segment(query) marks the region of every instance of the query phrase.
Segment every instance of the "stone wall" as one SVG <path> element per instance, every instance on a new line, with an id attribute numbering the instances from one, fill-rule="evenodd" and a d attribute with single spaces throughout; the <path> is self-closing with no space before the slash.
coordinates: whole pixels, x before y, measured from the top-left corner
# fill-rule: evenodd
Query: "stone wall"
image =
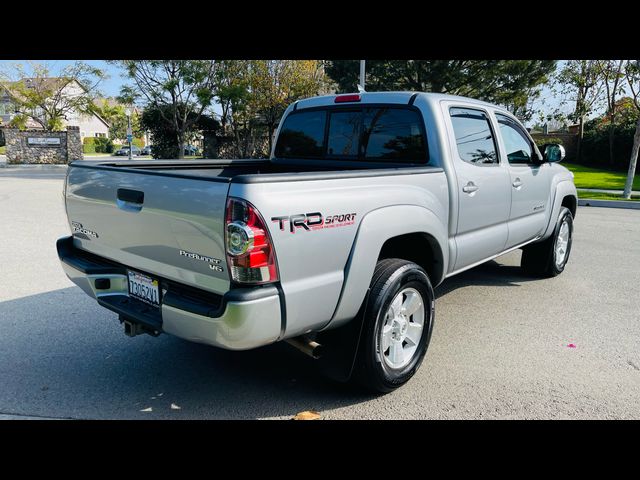
<path id="1" fill-rule="evenodd" d="M 83 159 L 83 148 L 79 128 L 71 126 L 66 131 L 20 130 L 7 128 L 3 129 L 5 135 L 7 164 L 66 164 L 73 161 Z"/>

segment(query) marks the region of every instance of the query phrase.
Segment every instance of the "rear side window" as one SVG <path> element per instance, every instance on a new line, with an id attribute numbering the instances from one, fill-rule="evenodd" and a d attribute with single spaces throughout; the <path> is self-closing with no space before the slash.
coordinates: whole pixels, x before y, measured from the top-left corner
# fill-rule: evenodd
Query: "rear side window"
<path id="1" fill-rule="evenodd" d="M 276 157 L 317 158 L 324 155 L 332 159 L 356 160 L 427 164 L 429 157 L 422 120 L 419 112 L 414 109 L 398 107 L 356 107 L 350 106 L 346 108 L 330 108 L 291 113 L 285 120 L 278 138 L 275 153 Z M 320 123 L 325 133 L 323 138 L 319 133 Z M 309 137 L 314 139 L 312 147 Z M 299 140 L 304 138 L 304 146 Z"/>
<path id="2" fill-rule="evenodd" d="M 459 157 L 464 161 L 472 164 L 481 165 L 498 165 L 498 159 L 493 135 L 487 115 L 483 112 L 479 110 L 464 108 L 450 108 L 450 115 L 453 128 Z"/>

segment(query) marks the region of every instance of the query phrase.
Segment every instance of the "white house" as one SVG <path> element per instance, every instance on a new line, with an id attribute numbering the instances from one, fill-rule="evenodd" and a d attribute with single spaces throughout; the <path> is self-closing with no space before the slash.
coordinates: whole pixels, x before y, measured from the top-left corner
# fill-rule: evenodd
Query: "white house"
<path id="1" fill-rule="evenodd" d="M 64 120 L 64 126 L 79 126 L 81 137 L 107 137 L 109 132 L 109 124 L 97 114 L 84 114 L 74 111 L 66 113 Z M 11 88 L 13 84 L 6 83 L 0 85 L 0 119 L 4 125 L 8 124 L 16 114 L 16 109 L 14 101 L 14 95 Z M 63 87 L 59 92 L 63 95 L 72 96 L 81 94 L 85 89 L 78 82 L 74 80 Z M 28 85 L 31 82 L 40 82 L 39 85 L 48 84 L 55 90 L 56 83 L 64 81 L 56 76 L 50 78 L 32 79 L 26 78 L 19 81 Z M 43 127 L 37 122 L 31 119 L 27 123 L 28 128 L 38 129 Z"/>

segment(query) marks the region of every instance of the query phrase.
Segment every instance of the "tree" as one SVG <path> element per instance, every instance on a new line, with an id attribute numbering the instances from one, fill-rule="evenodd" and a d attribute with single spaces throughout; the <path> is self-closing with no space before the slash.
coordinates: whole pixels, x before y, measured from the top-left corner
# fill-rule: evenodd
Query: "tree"
<path id="1" fill-rule="evenodd" d="M 603 61 L 598 61 L 597 65 L 605 87 L 607 106 L 607 114 L 609 121 L 608 130 L 609 128 L 609 161 L 610 165 L 614 165 L 614 140 L 615 138 L 617 95 L 622 92 L 624 76 L 623 68 L 624 60 L 605 60 Z"/>
<path id="2" fill-rule="evenodd" d="M 30 62 L 30 75 L 21 64 L 16 65 L 13 78 L 9 74 L 2 79 L 2 85 L 8 93 L 14 105 L 16 114 L 11 123 L 14 127 L 25 128 L 29 120 L 39 124 L 44 130 L 58 130 L 62 129 L 68 116 L 76 114 L 92 114 L 95 110 L 94 99 L 98 93 L 98 87 L 106 76 L 102 70 L 80 61 L 67 66 L 56 76 L 52 76 L 50 69 L 47 65 Z"/>
<path id="3" fill-rule="evenodd" d="M 128 119 L 125 112 L 127 107 L 121 103 L 117 103 L 104 99 L 97 104 L 97 112 L 109 125 L 109 137 L 112 139 L 126 139 L 128 126 Z M 132 109 L 131 120 L 132 132 L 134 137 L 138 138 L 143 136 L 144 132 L 140 124 L 140 115 L 137 109 Z"/>
<path id="4" fill-rule="evenodd" d="M 531 98 L 537 94 L 541 85 L 547 82 L 549 76 L 555 69 L 556 62 L 542 60 L 387 60 L 369 60 L 366 64 L 366 90 L 372 91 L 408 90 L 455 94 L 472 97 L 508 106 L 522 117 L 528 117 L 531 113 L 527 106 Z M 359 74 L 359 62 L 354 60 L 333 60 L 328 62 L 327 74 L 337 85 L 339 92 L 355 92 Z"/>
<path id="5" fill-rule="evenodd" d="M 170 118 L 176 115 L 183 118 L 187 109 L 183 104 L 176 107 L 169 105 L 162 105 L 160 106 L 150 106 L 143 111 L 140 121 L 140 127 L 150 133 L 153 145 L 152 154 L 154 158 L 182 158 L 184 155 L 184 147 L 176 144 L 177 133 L 173 124 L 163 120 L 166 118 Z M 185 114 L 191 129 L 183 133 L 185 140 L 196 130 L 217 131 L 220 127 L 218 121 L 206 115 L 193 112 L 189 112 Z M 180 109 L 177 113 L 170 111 L 174 108 Z M 177 151 L 182 147 L 182 152 Z"/>
<path id="6" fill-rule="evenodd" d="M 584 135 L 584 124 L 586 118 L 601 97 L 602 85 L 602 74 L 597 61 L 593 60 L 568 60 L 559 73 L 557 80 L 564 87 L 563 91 L 574 96 L 575 104 L 575 108 L 573 113 L 570 117 L 573 121 L 577 121 L 579 125 L 576 153 L 577 160 L 580 161 L 582 152 L 581 148 Z"/>
<path id="7" fill-rule="evenodd" d="M 320 62 L 312 60 L 260 60 L 250 62 L 250 73 L 251 103 L 253 108 L 267 128 L 269 153 L 271 151 L 273 135 L 282 115 L 290 103 L 301 98 L 317 95 L 323 86 L 323 77 Z"/>
<path id="8" fill-rule="evenodd" d="M 301 98 L 316 95 L 325 86 L 324 75 L 319 61 L 299 60 L 265 60 L 243 61 L 234 60 L 220 62 L 217 72 L 216 93 L 221 109 L 220 120 L 224 131 L 231 131 L 235 153 L 239 157 L 265 156 L 271 150 L 273 135 L 282 115 L 289 104 Z M 266 136 L 266 146 L 264 140 Z"/>
<path id="9" fill-rule="evenodd" d="M 640 148 L 640 115 L 637 120 L 627 177 L 623 194 L 623 198 L 630 199 L 634 181 L 638 155 Z M 640 60 L 626 61 L 625 76 L 628 84 L 631 91 L 634 105 L 636 109 L 640 112 Z"/>
<path id="10" fill-rule="evenodd" d="M 131 101 L 142 100 L 158 114 L 157 120 L 165 124 L 162 128 L 175 134 L 175 150 L 177 158 L 184 158 L 184 147 L 187 136 L 207 108 L 212 104 L 214 93 L 214 82 L 216 78 L 216 62 L 212 60 L 125 60 L 117 62 L 124 67 L 129 78 L 133 81 L 133 85 L 123 87 L 121 95 Z"/>

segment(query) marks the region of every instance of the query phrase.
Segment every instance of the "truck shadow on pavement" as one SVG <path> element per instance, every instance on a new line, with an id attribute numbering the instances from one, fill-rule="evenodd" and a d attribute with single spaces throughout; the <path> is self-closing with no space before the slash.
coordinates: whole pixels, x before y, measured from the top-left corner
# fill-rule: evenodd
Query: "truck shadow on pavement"
<path id="1" fill-rule="evenodd" d="M 290 418 L 299 412 L 307 410 L 327 411 L 372 400 L 376 396 L 350 386 L 338 384 L 323 378 L 316 370 L 311 360 L 284 343 L 244 352 L 232 352 L 192 343 L 167 335 L 154 338 L 144 335 L 127 339 L 115 314 L 103 309 L 75 286 L 16 299 L 0 302 L 0 393 L 0 413 L 30 416 L 93 419 L 202 419 Z M 440 297 L 462 286 L 477 285 L 512 285 L 529 279 L 518 273 L 520 269 L 491 262 L 445 282 L 436 292 Z"/>
<path id="2" fill-rule="evenodd" d="M 519 265 L 520 252 L 513 252 L 509 254 L 509 260 L 515 260 L 517 254 L 517 261 L 518 265 L 506 265 L 495 260 L 490 261 L 468 270 L 446 280 L 434 290 L 437 299 L 459 288 L 473 286 L 492 286 L 519 287 L 521 283 L 541 280 L 524 273 Z"/>

